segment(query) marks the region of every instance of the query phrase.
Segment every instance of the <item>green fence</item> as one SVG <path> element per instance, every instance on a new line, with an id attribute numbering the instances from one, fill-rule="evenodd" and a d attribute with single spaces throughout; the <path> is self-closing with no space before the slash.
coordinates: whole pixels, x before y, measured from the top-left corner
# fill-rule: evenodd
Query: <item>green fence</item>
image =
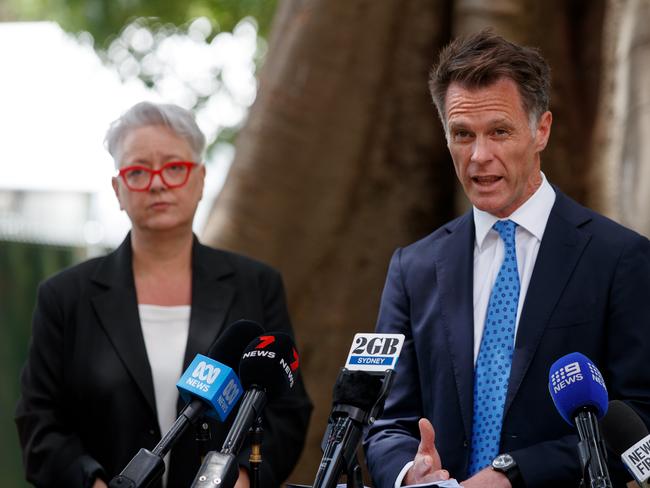
<path id="1" fill-rule="evenodd" d="M 0 488 L 21 488 L 29 486 L 24 480 L 16 430 L 13 418 L 14 409 L 19 392 L 19 374 L 26 356 L 31 326 L 31 318 L 38 283 L 48 276 L 63 268 L 81 260 L 84 256 L 83 250 L 26 243 L 0 241 L 0 414 Z"/>

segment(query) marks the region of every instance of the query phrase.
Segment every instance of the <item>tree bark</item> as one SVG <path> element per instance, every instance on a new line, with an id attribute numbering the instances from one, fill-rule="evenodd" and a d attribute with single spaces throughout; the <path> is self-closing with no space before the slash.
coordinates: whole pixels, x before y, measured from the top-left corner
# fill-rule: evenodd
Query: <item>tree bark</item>
<path id="1" fill-rule="evenodd" d="M 302 370 L 316 408 L 303 458 L 290 480 L 311 484 L 321 455 L 319 446 L 331 404 L 332 387 L 355 332 L 373 330 L 388 261 L 394 248 L 424 236 L 468 206 L 458 189 L 439 121 L 427 90 L 428 73 L 440 49 L 453 36 L 489 26 L 512 41 L 539 47 L 553 70 L 552 110 L 554 115 L 552 140 L 542 157 L 542 167 L 550 181 L 578 200 L 610 212 L 632 201 L 640 219 L 650 197 L 643 184 L 650 150 L 640 142 L 649 122 L 647 37 L 642 28 L 647 22 L 647 0 L 550 0 L 542 3 L 537 0 L 347 0 L 284 0 L 276 15 L 267 60 L 261 74 L 259 96 L 237 141 L 235 161 L 205 229 L 204 238 L 212 244 L 251 255 L 278 267 L 285 277 L 290 307 L 302 357 Z M 621 45 L 623 10 L 637 22 L 629 41 L 628 70 L 636 81 L 623 83 L 618 75 L 602 77 L 602 71 L 620 63 L 608 46 L 613 38 Z M 616 106 L 622 95 L 611 96 L 612 86 L 635 93 L 628 105 Z M 624 120 L 639 130 L 615 131 L 611 126 Z M 608 183 L 613 174 L 617 183 Z"/>
<path id="2" fill-rule="evenodd" d="M 608 5 L 608 21 L 605 31 L 606 41 L 605 60 L 603 72 L 604 86 L 600 96 L 599 112 L 594 145 L 595 163 L 590 174 L 595 190 L 589 201 L 611 217 L 646 235 L 650 234 L 650 184 L 650 139 L 650 67 L 650 33 L 647 26 L 650 21 L 650 0 L 609 0 Z"/>
<path id="3" fill-rule="evenodd" d="M 446 2 L 366 0 L 336 2 L 310 0 L 281 2 L 273 30 L 268 57 L 260 77 L 260 90 L 246 126 L 238 137 L 236 157 L 222 193 L 217 200 L 203 235 L 210 243 L 252 255 L 280 268 L 286 281 L 291 312 L 302 356 L 302 370 L 316 407 L 306 450 L 292 480 L 312 483 L 320 457 L 320 444 L 330 409 L 332 387 L 355 332 L 373 330 L 388 261 L 395 247 L 414 241 L 453 216 L 452 200 L 454 176 L 444 139 L 427 87 L 428 71 L 441 45 L 448 39 Z"/>

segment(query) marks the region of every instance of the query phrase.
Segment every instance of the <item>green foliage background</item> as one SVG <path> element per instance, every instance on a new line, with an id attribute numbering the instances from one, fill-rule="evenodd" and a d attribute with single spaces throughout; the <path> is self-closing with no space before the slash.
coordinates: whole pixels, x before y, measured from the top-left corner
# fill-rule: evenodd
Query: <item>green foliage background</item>
<path id="1" fill-rule="evenodd" d="M 180 26 L 200 16 L 205 16 L 217 22 L 221 31 L 231 31 L 238 21 L 247 16 L 253 17 L 258 21 L 261 37 L 267 37 L 273 15 L 275 11 L 277 0 L 190 0 L 185 2 L 176 0 L 6 0 L 9 17 L 15 20 L 50 20 L 58 22 L 64 29 L 70 32 L 88 31 L 94 37 L 97 47 L 106 48 L 111 39 L 118 34 L 123 27 L 136 18 L 141 17 L 155 17 L 161 22 Z"/>
<path id="2" fill-rule="evenodd" d="M 81 259 L 83 253 L 78 249 L 14 242 L 0 241 L 0 382 L 1 386 L 0 391 L 0 433 L 0 487 L 15 488 L 27 486 L 24 479 L 16 429 L 13 420 L 14 409 L 19 393 L 19 374 L 26 356 L 31 326 L 31 316 L 35 301 L 37 284 L 51 274 Z"/>

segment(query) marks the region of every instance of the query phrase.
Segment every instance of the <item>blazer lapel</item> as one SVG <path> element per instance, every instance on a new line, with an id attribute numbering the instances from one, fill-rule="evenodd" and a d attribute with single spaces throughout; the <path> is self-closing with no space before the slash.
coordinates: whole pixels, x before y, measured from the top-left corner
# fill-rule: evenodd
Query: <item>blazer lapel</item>
<path id="1" fill-rule="evenodd" d="M 132 268 L 132 253 L 129 234 L 117 250 L 107 256 L 97 270 L 92 280 L 106 289 L 104 292 L 97 294 L 91 299 L 101 325 L 127 370 L 142 393 L 153 414 L 156 415 L 155 399 L 153 382 L 139 319 L 136 294 Z"/>
<path id="2" fill-rule="evenodd" d="M 234 274 L 234 270 L 227 260 L 224 254 L 216 250 L 203 246 L 195 237 L 192 255 L 192 304 L 188 340 L 184 358 L 183 368 L 186 369 L 197 354 L 205 354 L 222 329 L 235 295 L 235 287 L 229 278 Z"/>
<path id="3" fill-rule="evenodd" d="M 439 254 L 440 258 L 436 263 L 440 290 L 442 295 L 441 302 L 443 321 L 448 341 L 450 355 L 466 437 L 471 439 L 473 399 L 473 332 L 474 328 L 473 315 L 473 254 L 475 235 L 472 215 L 470 211 L 454 223 L 448 225 L 446 229 L 450 234 L 443 240 Z"/>
<path id="4" fill-rule="evenodd" d="M 549 319 L 586 245 L 590 239 L 590 235 L 580 231 L 576 228 L 591 218 L 577 205 L 556 189 L 556 201 L 549 217 L 524 302 L 518 328 L 508 390 L 506 398 L 504 418 L 514 398 L 530 365 Z"/>

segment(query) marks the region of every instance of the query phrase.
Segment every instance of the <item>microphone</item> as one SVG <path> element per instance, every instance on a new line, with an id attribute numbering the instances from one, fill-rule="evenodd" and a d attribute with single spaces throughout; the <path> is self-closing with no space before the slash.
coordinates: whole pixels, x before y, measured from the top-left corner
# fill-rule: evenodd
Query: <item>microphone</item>
<path id="1" fill-rule="evenodd" d="M 192 484 L 192 488 L 222 487 L 229 488 L 235 485 L 238 475 L 238 465 L 235 457 L 240 451 L 246 435 L 253 424 L 259 417 L 268 400 L 278 397 L 294 387 L 299 361 L 298 354 L 290 336 L 282 333 L 275 333 L 260 336 L 249 343 L 241 357 L 239 368 L 241 382 L 246 390 L 233 424 L 227 435 L 219 452 L 212 451 L 207 455 Z"/>
<path id="2" fill-rule="evenodd" d="M 633 409 L 621 400 L 611 400 L 607 413 L 600 422 L 604 439 L 607 446 L 613 453 L 620 457 L 629 472 L 641 488 L 650 488 L 650 434 L 646 425 Z"/>
<path id="3" fill-rule="evenodd" d="M 238 379 L 230 365 L 236 365 L 240 355 L 250 340 L 264 330 L 259 324 L 248 320 L 240 320 L 230 325 L 211 345 L 206 356 L 198 354 L 181 377 L 176 386 L 182 399 L 187 402 L 180 415 L 168 431 L 151 451 L 141 448 L 119 475 L 113 478 L 110 483 L 109 488 L 145 488 L 161 477 L 165 470 L 163 459 L 177 440 L 189 426 L 194 424 L 204 415 L 217 418 L 223 422 L 232 410 L 243 391 Z M 220 358 L 224 363 L 218 362 L 213 358 Z"/>
<path id="4" fill-rule="evenodd" d="M 404 341 L 404 334 L 355 334 L 345 367 L 341 369 L 333 390 L 333 405 L 328 422 L 328 426 L 323 439 L 323 455 L 312 488 L 335 488 L 344 469 L 348 477 L 348 486 L 363 486 L 356 454 L 363 432 L 364 426 L 372 424 L 383 412 L 384 402 L 392 384 L 394 369 Z"/>
<path id="5" fill-rule="evenodd" d="M 583 471 L 587 471 L 589 476 L 591 488 L 613 488 L 609 475 L 606 463 L 606 454 L 597 420 L 603 417 L 607 411 L 608 403 L 608 396 L 604 380 L 599 370 L 587 357 L 578 352 L 574 352 L 562 357 L 553 363 L 549 372 L 549 392 L 558 411 L 564 420 L 577 428 L 580 441 L 578 445 L 579 456 Z"/>

